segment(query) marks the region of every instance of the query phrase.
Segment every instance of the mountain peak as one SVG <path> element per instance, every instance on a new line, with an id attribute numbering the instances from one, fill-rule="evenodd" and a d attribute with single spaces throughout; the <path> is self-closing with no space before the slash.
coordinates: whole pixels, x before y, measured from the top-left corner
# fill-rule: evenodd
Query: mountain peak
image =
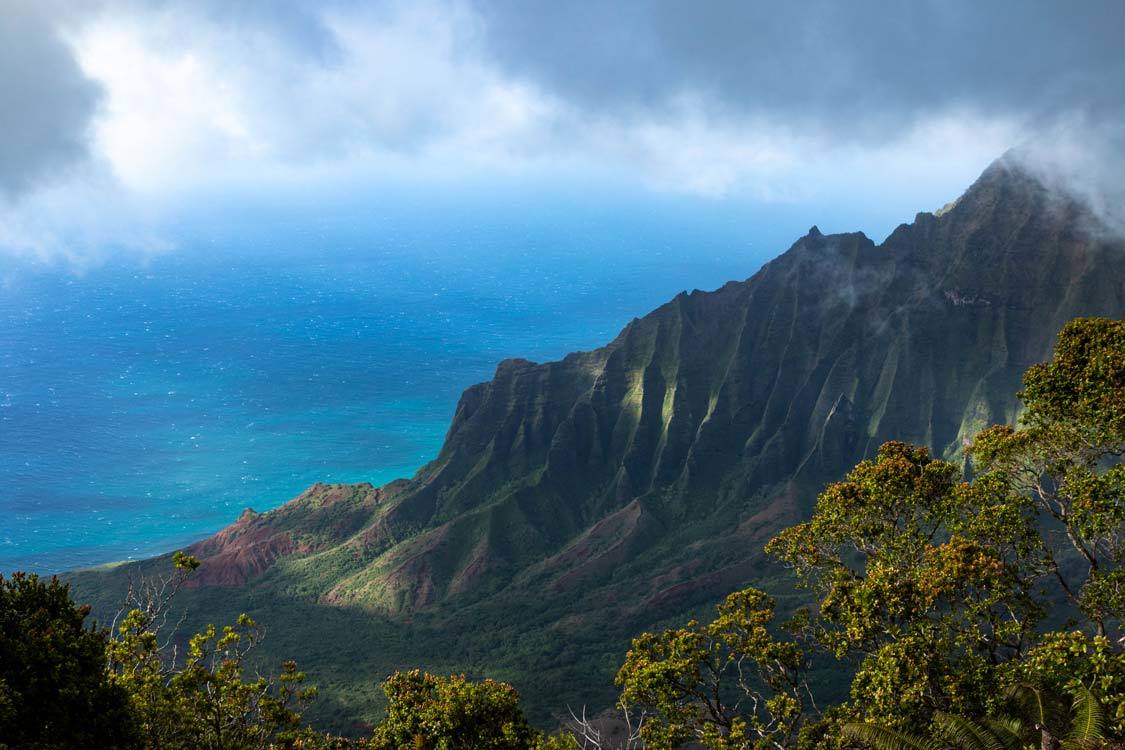
<path id="1" fill-rule="evenodd" d="M 1094 191 L 1084 191 L 1079 184 L 1082 180 L 1062 174 L 1062 167 L 1041 156 L 1032 147 L 1017 147 L 1010 150 L 992 162 L 962 195 L 935 213 L 940 218 L 958 214 L 964 216 L 997 210 L 1034 215 L 1059 227 L 1068 226 L 1075 230 L 1093 234 L 1104 234 L 1107 226 L 1104 214 L 1096 210 L 1098 199 Z"/>
<path id="2" fill-rule="evenodd" d="M 393 614 L 436 607 L 453 598 L 483 596 L 521 583 L 530 573 L 563 588 L 577 575 L 605 576 L 616 558 L 578 560 L 564 552 L 596 529 L 615 528 L 625 539 L 580 542 L 586 546 L 636 544 L 638 551 L 697 513 L 726 513 L 755 497 L 755 513 L 800 515 L 787 486 L 812 489 L 869 455 L 886 439 L 901 439 L 928 445 L 939 455 L 957 455 L 964 437 L 989 422 L 1010 422 L 1022 371 L 1049 353 L 1054 331 L 1075 315 L 1120 315 L 1124 308 L 1125 253 L 1105 254 L 1076 228 L 1074 212 L 1048 210 L 1045 188 L 1010 153 L 995 161 L 942 217 L 926 213 L 901 226 L 878 247 L 861 232 L 825 235 L 814 224 L 804 238 L 745 282 L 732 282 L 713 292 L 686 294 L 632 322 L 606 347 L 542 365 L 518 357 L 501 361 L 492 380 L 469 388 L 460 400 L 440 455 L 409 481 L 385 488 L 378 501 L 357 499 L 357 513 L 347 527 L 371 526 L 354 538 L 340 576 L 323 595 L 329 602 L 362 602 Z M 275 527 L 283 512 L 244 518 L 245 528 Z M 291 524 L 283 538 L 284 555 L 302 553 Z M 320 538 L 303 542 L 309 550 L 333 543 Z M 318 484 L 309 496 L 342 490 Z"/>
<path id="3" fill-rule="evenodd" d="M 606 347 L 543 364 L 514 359 L 501 362 L 492 381 L 472 386 L 462 395 L 440 455 L 409 480 L 382 487 L 318 485 L 282 508 L 252 517 L 186 550 L 201 560 L 198 585 L 224 588 L 237 612 L 272 594 L 338 608 L 380 612 L 383 621 L 407 629 L 422 621 L 435 632 L 466 634 L 456 645 L 443 639 L 442 660 L 509 668 L 525 696 L 552 705 L 585 701 L 573 674 L 612 685 L 603 654 L 624 649 L 635 632 L 716 601 L 731 590 L 771 580 L 762 545 L 782 527 L 807 519 L 818 490 L 892 439 L 929 446 L 936 455 L 959 461 L 964 441 L 989 424 L 1015 422 L 1021 375 L 1032 364 L 1049 358 L 1056 332 L 1074 316 L 1125 316 L 1125 243 L 1087 230 L 1077 204 L 1059 201 L 1017 161 L 1006 156 L 994 162 L 949 210 L 902 225 L 878 247 L 860 233 L 824 235 L 815 226 L 788 251 L 742 282 L 677 298 L 629 324 Z M 555 649 L 514 650 L 503 644 L 543 642 L 592 645 L 561 662 Z M 294 621 L 318 645 L 318 616 Z M 334 655 L 335 666 L 352 663 L 355 653 Z M 315 652 L 288 654 L 304 661 L 326 658 Z M 386 672 L 402 666 L 381 658 Z"/>

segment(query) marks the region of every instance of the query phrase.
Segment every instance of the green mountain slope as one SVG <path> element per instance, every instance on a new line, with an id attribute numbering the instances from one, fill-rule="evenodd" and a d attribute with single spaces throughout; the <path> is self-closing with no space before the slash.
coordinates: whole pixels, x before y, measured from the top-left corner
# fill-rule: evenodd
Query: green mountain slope
<path id="1" fill-rule="evenodd" d="M 633 633 L 709 604 L 736 587 L 752 583 L 786 594 L 784 579 L 760 552 L 775 531 L 806 516 L 818 489 L 892 438 L 926 444 L 947 457 L 958 457 L 963 442 L 988 423 L 1014 421 L 1020 374 L 1032 363 L 1048 358 L 1056 331 L 1075 315 L 1125 315 L 1125 243 L 1110 236 L 1081 205 L 1053 194 L 1008 158 L 998 161 L 943 215 L 920 214 L 877 246 L 862 234 L 822 235 L 816 228 L 747 281 L 681 296 L 628 325 L 607 347 L 544 364 L 508 359 L 492 379 L 463 393 L 440 455 L 411 479 L 380 488 L 318 485 L 277 511 L 246 515 L 230 528 L 188 550 L 203 560 L 196 587 L 182 598 L 196 619 L 219 619 L 245 609 L 273 627 L 269 653 L 295 657 L 329 692 L 324 712 L 338 725 L 348 717 L 372 717 L 374 682 L 397 667 L 481 672 L 516 683 L 540 720 L 571 705 L 609 701 L 612 675 Z M 73 576 L 78 591 L 107 613 L 127 579 L 166 563 L 158 560 Z"/>

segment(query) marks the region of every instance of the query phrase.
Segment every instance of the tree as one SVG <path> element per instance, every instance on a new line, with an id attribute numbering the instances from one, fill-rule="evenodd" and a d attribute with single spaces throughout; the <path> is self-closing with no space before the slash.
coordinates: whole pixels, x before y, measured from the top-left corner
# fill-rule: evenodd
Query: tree
<path id="1" fill-rule="evenodd" d="M 220 634 L 212 624 L 190 639 L 185 666 L 169 681 L 169 689 L 191 718 L 192 747 L 202 750 L 257 750 L 284 744 L 301 734 L 300 705 L 315 696 L 315 690 L 301 687 L 305 677 L 291 660 L 284 662 L 276 681 L 261 675 L 245 680 L 246 657 L 261 635 L 256 623 L 244 613 L 238 618 L 237 625 L 224 627 Z"/>
<path id="2" fill-rule="evenodd" d="M 816 630 L 818 642 L 839 659 L 854 657 L 860 661 L 851 690 L 854 704 L 892 726 L 916 730 L 925 726 L 934 710 L 975 713 L 984 709 L 996 665 L 1027 650 L 1043 611 L 1033 594 L 1041 572 L 1031 556 L 1034 526 L 1021 503 L 994 503 L 992 494 L 958 483 L 958 467 L 930 456 L 925 448 L 892 442 L 882 446 L 874 460 L 861 462 L 843 481 L 829 485 L 820 496 L 812 520 L 781 532 L 766 548 L 792 566 L 800 584 L 818 594 L 819 608 Z"/>
<path id="3" fill-rule="evenodd" d="M 74 605 L 68 587 L 52 577 L 48 582 L 34 575 L 16 573 L 9 578 L 0 577 L 0 747 L 46 750 L 91 747 L 111 749 L 139 747 L 139 738 L 125 691 L 109 679 L 106 666 L 107 631 L 85 624 L 90 608 Z"/>
<path id="4" fill-rule="evenodd" d="M 1120 459 L 1125 452 L 1125 320 L 1074 319 L 1060 332 L 1053 360 L 1028 369 L 1021 396 L 1027 408 L 1018 430 L 996 425 L 977 436 L 971 452 L 985 480 L 998 492 L 1029 503 L 1043 525 L 1040 553 L 1064 596 L 1090 620 L 1099 634 L 1122 642 L 1122 618 L 1125 612 L 1125 466 Z"/>
<path id="5" fill-rule="evenodd" d="M 1021 396 L 1027 408 L 1017 429 L 998 425 L 981 432 L 969 451 L 978 472 L 971 482 L 958 482 L 959 468 L 931 457 L 925 449 L 900 443 L 885 443 L 874 460 L 861 462 L 843 482 L 832 484 L 820 495 L 812 521 L 783 531 L 766 548 L 793 567 L 800 583 L 819 594 L 819 640 L 838 657 L 856 657 L 860 664 L 851 688 L 854 710 L 898 729 L 919 730 L 936 711 L 978 716 L 994 703 L 997 680 L 1050 678 L 1044 670 L 1027 671 L 1053 640 L 1041 637 L 1038 625 L 1063 598 L 1083 617 L 1103 664 L 1117 664 L 1121 617 L 1125 610 L 1123 559 L 1125 555 L 1125 466 L 1119 461 L 1125 446 L 1125 321 L 1077 319 L 1061 330 L 1053 360 L 1028 369 Z M 1103 675 L 1103 698 L 1116 708 L 1121 698 L 1117 678 Z M 1071 671 L 1070 692 L 1097 686 L 1076 680 Z M 1059 668 L 1050 687 L 1064 687 Z"/>
<path id="6" fill-rule="evenodd" d="M 199 567 L 199 561 L 178 551 L 173 557 L 173 568 L 170 573 L 131 581 L 121 609 L 113 620 L 112 634 L 107 651 L 107 666 L 114 682 L 127 692 L 146 748 L 173 748 L 186 746 L 193 738 L 192 720 L 181 700 L 182 696 L 170 689 L 170 681 L 179 665 L 179 656 L 175 638 L 180 622 L 168 626 L 174 598 L 191 573 Z"/>
<path id="7" fill-rule="evenodd" d="M 1082 700 L 1088 695 L 1094 695 L 1105 710 L 1105 730 L 1108 737 L 1125 740 L 1125 650 L 1113 644 L 1104 636 L 1075 631 L 1045 633 L 1040 641 L 1023 659 L 1009 663 L 1003 673 L 1002 680 L 1024 695 L 1053 696 L 1056 703 Z M 1042 709 L 1053 701 L 1036 700 L 1037 714 L 1036 721 L 1049 732 L 1061 736 L 1057 723 L 1049 720 L 1062 712 Z"/>
<path id="8" fill-rule="evenodd" d="M 748 663 L 712 623 L 638 637 L 618 677 L 624 700 L 655 709 L 646 729 L 661 747 L 693 739 L 713 747 L 751 747 L 764 741 L 778 747 L 850 747 L 860 732 L 880 747 L 941 747 L 925 732 L 959 727 L 963 732 L 1002 733 L 1003 726 L 987 724 L 1004 706 L 1002 686 L 1073 700 L 1102 738 L 1071 732 L 1072 746 L 1117 746 L 1125 736 L 1125 571 L 1125 321 L 1080 318 L 1062 329 L 1053 359 L 1027 370 L 1021 395 L 1026 407 L 1017 429 L 1000 425 L 983 431 L 969 449 L 976 476 L 962 482 L 962 468 L 931 456 L 926 448 L 890 441 L 819 495 L 812 520 L 780 532 L 765 548 L 795 571 L 798 585 L 815 593 L 815 612 L 801 631 L 819 649 L 856 665 L 849 702 L 824 710 L 822 721 L 807 721 L 808 704 L 757 720 L 742 717 L 738 694 L 723 677 L 731 666 Z M 1057 748 L 1068 730 L 1044 714 L 1034 723 L 1042 748 Z M 785 706 L 792 687 L 765 682 L 774 694 L 754 692 L 750 706 Z M 1048 613 L 1057 621 L 1067 605 L 1075 629 L 1042 633 Z M 750 661 L 785 644 L 766 639 L 745 653 Z M 1004 747 L 995 735 L 984 746 Z M 761 592 L 745 591 L 752 602 Z"/>
<path id="9" fill-rule="evenodd" d="M 479 682 L 470 681 L 463 674 L 444 678 L 415 670 L 392 674 L 382 685 L 388 701 L 386 717 L 375 727 L 370 747 L 380 750 L 398 750 L 403 747 L 421 750 L 521 750 L 532 746 L 540 739 L 524 718 L 518 692 L 508 684 L 487 679 Z"/>
<path id="10" fill-rule="evenodd" d="M 303 726 L 299 711 L 305 702 L 315 697 L 315 689 L 301 687 L 305 677 L 292 661 L 284 663 L 276 679 L 256 674 L 247 680 L 248 656 L 262 634 L 256 623 L 246 614 L 220 631 L 212 624 L 190 638 L 182 662 L 175 644 L 175 632 L 166 632 L 173 597 L 199 562 L 188 556 L 176 552 L 172 574 L 137 582 L 127 596 L 128 611 L 118 619 L 116 633 L 108 648 L 110 671 L 115 682 L 128 692 L 147 748 L 165 750 L 262 750 L 275 747 L 314 746 L 323 739 Z"/>
<path id="11" fill-rule="evenodd" d="M 674 748 L 693 741 L 717 748 L 756 747 L 785 748 L 793 742 L 812 701 L 804 677 L 807 667 L 804 651 L 795 639 L 777 639 L 768 628 L 774 617 L 774 600 L 758 590 L 748 589 L 731 594 L 717 609 L 717 618 L 706 624 L 690 621 L 685 627 L 654 634 L 646 633 L 635 639 L 615 680 L 622 688 L 622 704 L 643 706 L 648 717 L 639 730 L 647 748 Z M 787 625 L 799 633 L 805 619 L 799 617 Z"/>
<path id="12" fill-rule="evenodd" d="M 1046 634 L 1026 658 L 1007 666 L 1007 679 L 1077 700 L 1092 690 L 1109 710 L 1107 732 L 1119 739 L 1125 738 L 1125 575 L 1125 424 L 1125 321 L 1090 318 L 1073 320 L 1060 333 L 1053 359 L 1028 369 L 1021 396 L 1027 407 L 1019 428 L 993 427 L 979 435 L 971 450 L 984 481 L 1000 496 L 1020 499 L 1032 509 L 1039 532 L 1037 552 L 1051 580 L 1057 584 L 1052 602 L 1069 603 L 1084 629 Z"/>

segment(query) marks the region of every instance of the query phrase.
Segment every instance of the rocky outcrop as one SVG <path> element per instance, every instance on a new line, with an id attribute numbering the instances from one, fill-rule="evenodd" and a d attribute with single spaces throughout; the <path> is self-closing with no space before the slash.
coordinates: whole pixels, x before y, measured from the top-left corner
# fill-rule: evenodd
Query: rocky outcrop
<path id="1" fill-rule="evenodd" d="M 307 556 L 338 544 L 366 526 L 372 519 L 384 492 L 368 484 L 348 485 L 318 483 L 280 508 L 268 514 L 258 513 L 247 507 L 236 522 L 211 537 L 190 546 L 184 551 L 201 561 L 200 569 L 185 583 L 190 588 L 205 586 L 240 586 L 248 583 L 283 558 L 293 555 Z"/>

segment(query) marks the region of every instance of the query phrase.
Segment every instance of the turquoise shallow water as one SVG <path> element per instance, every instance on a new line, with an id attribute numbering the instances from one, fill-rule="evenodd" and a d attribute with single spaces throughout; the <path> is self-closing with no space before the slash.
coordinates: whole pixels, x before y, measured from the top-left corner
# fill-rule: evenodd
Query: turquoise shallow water
<path id="1" fill-rule="evenodd" d="M 519 223 L 482 223 L 465 218 L 436 229 L 426 221 L 402 219 L 394 228 L 360 221 L 327 232 L 264 227 L 251 236 L 196 236 L 174 253 L 145 263 L 115 261 L 79 275 L 54 269 L 9 268 L 0 279 L 0 571 L 27 569 L 49 572 L 160 553 L 213 532 L 235 519 L 242 508 L 272 509 L 315 481 L 384 481 L 410 475 L 437 452 L 461 390 L 491 376 L 499 359 L 516 356 L 542 361 L 606 343 L 628 322 L 684 289 L 707 288 L 750 275 L 767 255 L 735 220 L 700 225 L 671 216 L 626 214 L 577 222 L 542 216 Z"/>

